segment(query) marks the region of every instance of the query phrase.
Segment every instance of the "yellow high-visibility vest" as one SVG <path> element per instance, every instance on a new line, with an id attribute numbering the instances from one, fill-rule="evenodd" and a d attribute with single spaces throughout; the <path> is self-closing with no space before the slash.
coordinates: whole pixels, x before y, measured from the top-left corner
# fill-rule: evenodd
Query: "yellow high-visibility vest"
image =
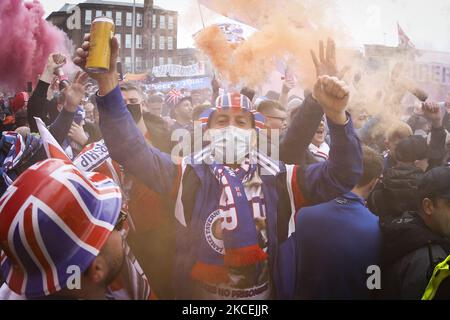
<path id="1" fill-rule="evenodd" d="M 436 265 L 434 269 L 433 273 L 425 290 L 425 292 L 423 296 L 422 295 L 422 300 L 430 300 L 434 299 L 435 296 L 439 287 L 443 280 L 450 276 L 450 267 L 449 269 L 450 254 L 444 261 Z"/>

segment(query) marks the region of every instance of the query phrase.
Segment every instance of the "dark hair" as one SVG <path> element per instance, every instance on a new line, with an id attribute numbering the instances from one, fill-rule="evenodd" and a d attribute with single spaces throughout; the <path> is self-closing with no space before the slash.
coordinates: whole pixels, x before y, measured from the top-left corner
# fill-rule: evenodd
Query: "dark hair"
<path id="1" fill-rule="evenodd" d="M 186 96 L 182 98 L 171 108 L 170 113 L 170 117 L 173 119 L 175 119 L 176 115 L 175 116 L 176 110 L 184 101 L 188 101 L 192 103 L 192 98 L 190 96 Z"/>
<path id="2" fill-rule="evenodd" d="M 377 152 L 373 149 L 367 146 L 362 146 L 363 164 L 363 173 L 357 185 L 359 187 L 365 186 L 369 183 L 374 179 L 378 178 L 382 174 L 384 165 L 382 156 Z"/>
<path id="3" fill-rule="evenodd" d="M 252 89 L 247 87 L 245 87 L 241 89 L 240 94 L 244 95 L 250 99 L 252 101 L 256 93 L 255 90 Z"/>
<path id="4" fill-rule="evenodd" d="M 164 99 L 159 95 L 151 95 L 150 97 L 149 95 L 148 102 L 151 103 L 163 103 L 164 101 Z"/>
<path id="5" fill-rule="evenodd" d="M 258 106 L 257 111 L 263 114 L 271 109 L 277 109 L 275 110 L 285 111 L 285 110 L 281 104 L 279 102 L 271 100 L 263 100 Z"/>
<path id="6" fill-rule="evenodd" d="M 415 135 L 404 138 L 397 145 L 395 151 L 395 158 L 399 161 L 409 163 L 411 163 L 417 160 L 422 160 L 428 158 L 428 147 L 426 139 L 424 137 Z"/>
<path id="7" fill-rule="evenodd" d="M 280 93 L 277 92 L 272 90 L 270 90 L 266 93 L 265 97 L 271 100 L 278 100 L 280 97 Z"/>
<path id="8" fill-rule="evenodd" d="M 120 90 L 123 91 L 127 92 L 128 91 L 137 91 L 141 97 L 142 98 L 144 98 L 144 96 L 143 92 L 140 87 L 127 83 L 125 83 L 120 85 Z"/>
<path id="9" fill-rule="evenodd" d="M 200 117 L 203 112 L 207 109 L 211 108 L 211 106 L 209 105 L 203 104 L 205 105 L 199 105 L 195 106 L 192 113 L 192 117 L 193 121 L 195 121 L 199 120 Z"/>

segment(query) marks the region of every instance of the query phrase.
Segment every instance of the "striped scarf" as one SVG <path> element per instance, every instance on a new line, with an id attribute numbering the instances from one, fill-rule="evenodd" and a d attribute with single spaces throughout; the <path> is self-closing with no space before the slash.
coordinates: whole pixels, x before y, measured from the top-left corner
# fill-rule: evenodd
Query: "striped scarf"
<path id="1" fill-rule="evenodd" d="M 253 265 L 266 260 L 268 255 L 258 245 L 258 236 L 254 219 L 265 216 L 264 201 L 261 189 L 261 182 L 256 174 L 258 166 L 246 158 L 237 170 L 233 170 L 226 166 L 213 161 L 209 166 L 211 172 L 216 178 L 222 188 L 219 204 L 220 215 L 222 220 L 223 240 L 225 251 L 223 255 L 212 249 L 204 238 L 200 244 L 198 260 L 192 270 L 192 277 L 197 280 L 216 284 L 229 282 L 228 268 L 232 268 Z"/>
<path id="2" fill-rule="evenodd" d="M 37 136 L 30 134 L 25 138 L 16 132 L 8 131 L 3 133 L 0 142 L 0 148 L 2 151 L 2 155 L 0 155 L 1 162 L 0 169 L 0 173 L 6 185 L 7 186 L 11 185 L 16 177 L 15 174 L 11 173 L 17 167 L 29 159 L 34 155 L 41 145 L 41 141 Z"/>
<path id="3" fill-rule="evenodd" d="M 318 147 L 311 143 L 308 148 L 309 150 L 316 160 L 320 162 L 328 160 L 330 148 L 326 142 L 324 142 Z"/>

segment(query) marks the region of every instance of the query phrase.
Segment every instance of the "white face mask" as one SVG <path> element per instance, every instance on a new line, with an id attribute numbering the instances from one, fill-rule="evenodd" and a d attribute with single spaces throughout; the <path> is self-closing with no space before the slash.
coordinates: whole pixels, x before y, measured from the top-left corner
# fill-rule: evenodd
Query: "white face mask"
<path id="1" fill-rule="evenodd" d="M 217 163 L 226 164 L 240 164 L 243 160 L 250 152 L 253 146 L 253 137 L 254 129 L 243 129 L 233 126 L 229 126 L 221 129 L 209 129 L 208 131 L 211 138 L 211 153 Z"/>

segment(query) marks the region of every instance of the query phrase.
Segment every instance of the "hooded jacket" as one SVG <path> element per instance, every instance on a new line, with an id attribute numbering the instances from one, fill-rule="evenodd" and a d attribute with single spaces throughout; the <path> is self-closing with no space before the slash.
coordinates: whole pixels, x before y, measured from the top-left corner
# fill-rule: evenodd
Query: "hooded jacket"
<path id="1" fill-rule="evenodd" d="M 444 238 L 430 230 L 416 212 L 407 212 L 395 219 L 390 218 L 382 219 L 380 223 L 383 240 L 381 254 L 382 266 L 382 292 L 381 297 L 385 299 L 412 299 L 416 300 L 421 298 L 424 292 L 436 264 L 444 260 L 450 253 L 450 239 Z M 449 283 L 444 282 L 441 289 L 447 290 Z"/>
<path id="2" fill-rule="evenodd" d="M 417 194 L 419 181 L 423 177 L 424 173 L 422 170 L 413 165 L 399 165 L 389 169 L 385 173 L 382 181 L 370 195 L 368 201 L 368 205 L 371 211 L 375 213 L 379 216 L 391 215 L 392 216 L 400 216 L 404 212 L 417 210 Z"/>

